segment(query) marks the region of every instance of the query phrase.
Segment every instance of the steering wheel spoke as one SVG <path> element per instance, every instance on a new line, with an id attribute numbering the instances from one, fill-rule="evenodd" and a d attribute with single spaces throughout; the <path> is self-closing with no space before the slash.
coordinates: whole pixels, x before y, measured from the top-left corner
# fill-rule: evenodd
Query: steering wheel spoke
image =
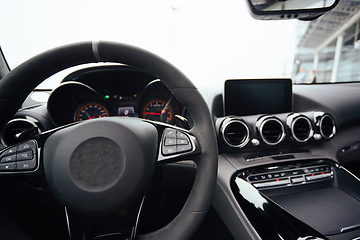
<path id="1" fill-rule="evenodd" d="M 69 238 L 69 240 L 105 240 L 109 239 L 128 240 L 134 240 L 139 238 L 138 229 L 140 216 L 143 209 L 144 202 L 147 197 L 148 191 L 146 191 L 142 197 L 140 197 L 134 201 L 126 208 L 119 212 L 105 216 L 88 216 L 73 211 L 64 206 L 65 213 L 65 217 Z"/>

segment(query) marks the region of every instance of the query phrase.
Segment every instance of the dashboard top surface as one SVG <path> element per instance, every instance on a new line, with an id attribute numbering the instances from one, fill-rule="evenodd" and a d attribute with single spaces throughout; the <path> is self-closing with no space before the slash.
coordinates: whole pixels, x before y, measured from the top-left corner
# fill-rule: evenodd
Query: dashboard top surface
<path id="1" fill-rule="evenodd" d="M 293 160 L 300 160 L 300 154 L 296 153 L 301 150 L 307 152 L 314 156 L 330 158 L 336 157 L 341 149 L 357 141 L 353 137 L 344 143 L 343 139 L 347 136 L 346 129 L 350 129 L 360 116 L 360 98 L 358 93 L 360 83 L 342 84 L 327 84 L 293 85 L 292 89 L 293 111 L 279 114 L 259 114 L 244 116 L 225 116 L 223 109 L 223 99 L 222 88 L 212 93 L 203 92 L 203 96 L 209 100 L 208 104 L 213 117 L 217 132 L 220 152 L 226 154 L 230 160 L 241 156 L 242 163 L 236 163 L 239 168 L 265 163 L 266 161 L 259 162 L 245 161 L 260 158 L 264 159 L 270 156 L 277 155 L 284 160 L 291 160 L 291 155 L 296 156 Z M 87 68 L 73 72 L 64 78 L 60 86 L 52 91 L 48 100 L 41 102 L 34 101 L 30 96 L 17 115 L 21 117 L 31 117 L 36 119 L 39 114 L 44 117 L 38 124 L 44 129 L 52 124 L 45 124 L 44 119 L 50 120 L 55 127 L 86 119 L 107 116 L 125 116 L 145 118 L 176 125 L 175 115 L 182 116 L 188 119 L 191 125 L 191 116 L 187 115 L 186 110 L 172 95 L 170 91 L 157 79 L 144 71 L 128 66 L 118 65 L 120 66 L 104 66 Z M 223 123 L 230 117 L 245 124 L 248 132 L 248 136 L 244 145 L 240 147 L 232 147 L 225 143 L 221 131 Z M 284 134 L 278 144 L 270 144 L 263 139 L 260 129 L 261 122 L 268 122 L 269 119 L 279 121 Z M 312 133 L 309 139 L 298 139 L 294 138 L 291 121 L 297 120 L 300 116 L 302 125 L 309 120 Z M 330 116 L 336 129 L 328 134 L 329 138 L 317 139 L 321 134 L 316 117 L 320 114 Z M 35 103 L 46 106 L 40 111 L 30 107 Z M 239 105 L 247 104 L 246 100 Z M 333 143 L 336 147 L 331 149 Z M 302 158 L 310 157 L 302 155 Z"/>

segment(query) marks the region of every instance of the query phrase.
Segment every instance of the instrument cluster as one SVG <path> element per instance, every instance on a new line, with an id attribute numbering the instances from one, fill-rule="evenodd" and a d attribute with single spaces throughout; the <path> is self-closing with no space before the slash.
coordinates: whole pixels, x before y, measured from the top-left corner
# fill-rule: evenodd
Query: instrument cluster
<path id="1" fill-rule="evenodd" d="M 175 115 L 184 115 L 184 107 L 176 100 L 168 89 L 161 81 L 150 75 L 140 70 L 123 66 L 120 67 L 112 66 L 110 67 L 91 68 L 86 71 L 83 70 L 73 73 L 66 77 L 58 87 L 52 92 L 48 100 L 47 109 L 52 120 L 57 126 L 68 124 L 75 122 L 112 116 L 135 117 L 164 122 L 170 124 L 175 124 Z"/>

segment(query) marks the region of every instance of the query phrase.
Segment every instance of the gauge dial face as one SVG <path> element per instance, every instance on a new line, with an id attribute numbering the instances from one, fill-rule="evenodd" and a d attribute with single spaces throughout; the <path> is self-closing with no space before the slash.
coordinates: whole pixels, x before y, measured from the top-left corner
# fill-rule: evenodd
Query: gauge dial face
<path id="1" fill-rule="evenodd" d="M 98 118 L 107 117 L 109 116 L 109 114 L 106 108 L 103 106 L 97 103 L 89 103 L 82 105 L 76 112 L 74 118 L 75 116 L 75 121 L 80 121 L 85 120 Z"/>
<path id="2" fill-rule="evenodd" d="M 151 120 L 164 122 L 167 123 L 172 123 L 174 118 L 173 115 L 173 111 L 171 106 L 165 102 L 161 100 L 154 100 L 150 102 L 144 107 L 142 114 L 143 118 Z"/>

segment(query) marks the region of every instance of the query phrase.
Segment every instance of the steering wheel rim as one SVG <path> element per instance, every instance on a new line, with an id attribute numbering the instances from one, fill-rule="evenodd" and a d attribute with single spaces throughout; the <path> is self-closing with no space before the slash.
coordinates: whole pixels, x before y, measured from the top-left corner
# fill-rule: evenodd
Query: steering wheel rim
<path id="1" fill-rule="evenodd" d="M 130 45 L 114 42 L 103 41 L 94 43 L 89 41 L 66 45 L 46 51 L 28 60 L 13 70 L 0 81 L 0 105 L 2 109 L 3 116 L 0 120 L 0 127 L 4 127 L 20 107 L 22 103 L 35 87 L 48 77 L 64 69 L 74 66 L 87 63 L 110 62 L 132 65 L 148 72 L 161 80 L 190 113 L 193 117 L 194 125 L 190 131 L 197 139 L 203 152 L 192 159 L 197 165 L 197 171 L 193 187 L 188 199 L 179 214 L 166 226 L 154 232 L 140 236 L 140 239 L 189 239 L 199 226 L 211 204 L 211 200 L 216 186 L 217 164 L 217 148 L 215 132 L 207 104 L 191 81 L 178 69 L 162 58 L 150 52 Z"/>

